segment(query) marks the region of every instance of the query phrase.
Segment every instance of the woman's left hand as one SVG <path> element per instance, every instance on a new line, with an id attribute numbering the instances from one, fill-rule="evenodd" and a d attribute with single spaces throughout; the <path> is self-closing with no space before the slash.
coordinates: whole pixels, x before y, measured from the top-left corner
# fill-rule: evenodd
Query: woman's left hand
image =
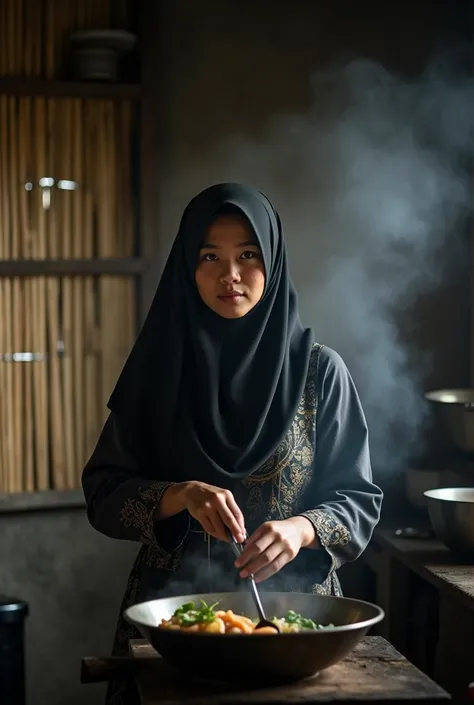
<path id="1" fill-rule="evenodd" d="M 253 574 L 256 582 L 262 582 L 281 570 L 284 566 L 295 558 L 302 547 L 314 547 L 317 542 L 316 535 L 311 523 L 305 517 L 297 516 L 285 520 L 265 522 L 245 541 L 245 547 L 240 557 L 235 562 L 236 567 L 241 569 L 240 575 L 243 579 Z"/>

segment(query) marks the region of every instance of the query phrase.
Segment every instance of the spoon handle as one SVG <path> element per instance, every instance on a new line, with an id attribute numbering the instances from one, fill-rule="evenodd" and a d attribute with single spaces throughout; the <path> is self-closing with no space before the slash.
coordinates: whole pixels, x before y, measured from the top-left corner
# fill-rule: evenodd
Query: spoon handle
<path id="1" fill-rule="evenodd" d="M 232 549 L 234 553 L 237 558 L 241 555 L 242 551 L 240 546 L 237 543 L 232 537 L 230 540 L 230 544 Z"/>
<path id="2" fill-rule="evenodd" d="M 248 579 L 250 586 L 251 591 L 255 606 L 260 620 L 266 621 L 265 613 L 263 608 L 258 590 L 253 576 L 251 575 Z"/>
<path id="3" fill-rule="evenodd" d="M 265 614 L 263 608 L 258 591 L 253 575 L 250 575 L 247 579 L 250 586 L 250 591 L 252 594 L 253 600 L 260 620 L 266 620 Z M 240 556 L 242 552 L 242 547 L 236 541 L 233 536 L 229 529 L 226 530 L 228 536 L 231 547 L 236 557 Z"/>

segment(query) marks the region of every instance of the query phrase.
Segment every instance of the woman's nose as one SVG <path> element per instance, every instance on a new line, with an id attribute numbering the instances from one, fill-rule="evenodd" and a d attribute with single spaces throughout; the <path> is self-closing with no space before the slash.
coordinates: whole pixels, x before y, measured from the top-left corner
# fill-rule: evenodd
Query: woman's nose
<path id="1" fill-rule="evenodd" d="M 221 274 L 221 283 L 232 283 L 240 281 L 240 273 L 238 267 L 230 265 L 224 269 Z"/>

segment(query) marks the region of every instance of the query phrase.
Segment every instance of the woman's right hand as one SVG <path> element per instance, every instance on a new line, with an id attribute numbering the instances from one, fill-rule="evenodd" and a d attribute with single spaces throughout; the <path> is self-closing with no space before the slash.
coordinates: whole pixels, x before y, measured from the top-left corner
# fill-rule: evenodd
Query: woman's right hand
<path id="1" fill-rule="evenodd" d="M 197 481 L 184 482 L 183 497 L 185 506 L 191 516 L 197 520 L 207 533 L 220 540 L 227 541 L 226 527 L 230 530 L 237 542 L 242 543 L 246 537 L 244 517 L 232 494 L 229 490 Z"/>

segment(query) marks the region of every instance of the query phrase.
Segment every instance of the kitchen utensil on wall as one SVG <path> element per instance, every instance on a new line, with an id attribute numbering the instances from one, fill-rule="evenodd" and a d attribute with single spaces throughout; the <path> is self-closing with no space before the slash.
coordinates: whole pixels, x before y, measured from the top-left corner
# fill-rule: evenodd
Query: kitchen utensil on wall
<path id="1" fill-rule="evenodd" d="M 71 35 L 70 39 L 72 47 L 75 77 L 80 80 L 114 81 L 118 79 L 118 63 L 120 55 L 131 51 L 136 41 L 136 35 L 123 30 L 109 29 L 96 29 L 94 30 L 81 30 Z"/>

